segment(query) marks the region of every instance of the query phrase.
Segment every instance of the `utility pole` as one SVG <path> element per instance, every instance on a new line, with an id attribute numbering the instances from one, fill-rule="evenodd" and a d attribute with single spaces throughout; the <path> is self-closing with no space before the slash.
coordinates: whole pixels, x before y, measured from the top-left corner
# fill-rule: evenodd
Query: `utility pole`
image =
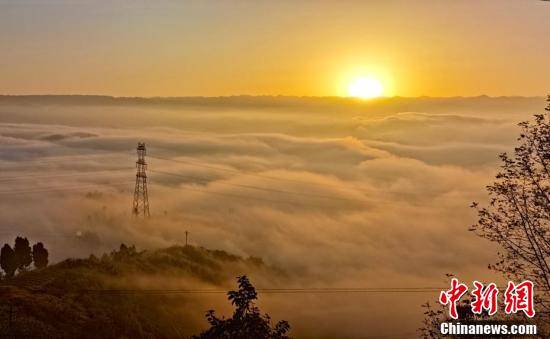
<path id="1" fill-rule="evenodd" d="M 188 244 L 188 233 L 189 233 L 186 229 L 185 234 L 185 245 L 187 248 Z"/>
<path id="2" fill-rule="evenodd" d="M 9 334 L 13 334 L 12 328 L 13 324 L 13 306 L 10 302 L 9 307 L 9 315 L 8 330 Z M 14 336 L 15 338 L 15 335 Z"/>
<path id="3" fill-rule="evenodd" d="M 10 301 L 9 305 L 8 318 L 7 330 L 2 334 L 2 337 L 11 338 L 17 338 L 17 336 L 13 325 L 14 321 L 14 312 L 12 303 Z"/>
<path id="4" fill-rule="evenodd" d="M 147 178 L 146 171 L 147 165 L 145 160 L 146 150 L 145 143 L 139 141 L 137 148 L 137 152 L 138 158 L 136 162 L 136 178 L 133 202 L 133 208 L 132 210 L 134 215 L 137 216 L 150 217 L 149 208 L 147 185 Z"/>

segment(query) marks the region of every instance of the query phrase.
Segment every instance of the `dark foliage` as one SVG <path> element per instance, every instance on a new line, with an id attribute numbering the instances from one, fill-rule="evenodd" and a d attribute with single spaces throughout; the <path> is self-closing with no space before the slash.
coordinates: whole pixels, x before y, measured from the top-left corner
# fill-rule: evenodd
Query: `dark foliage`
<path id="1" fill-rule="evenodd" d="M 512 156 L 505 153 L 500 155 L 502 165 L 493 183 L 487 187 L 490 199 L 488 207 L 480 207 L 478 203 L 473 202 L 472 207 L 478 210 L 478 222 L 469 229 L 478 235 L 499 244 L 503 250 L 498 253 L 499 261 L 488 267 L 503 274 L 506 278 L 518 281 L 527 280 L 534 282 L 536 294 L 535 299 L 537 314 L 533 320 L 538 324 L 538 333 L 548 333 L 550 324 L 550 172 L 550 95 L 545 114 L 535 115 L 534 122 L 523 122 L 519 124 L 522 130 Z M 419 330 L 424 338 L 441 338 L 438 327 L 441 322 L 448 321 L 444 308 L 434 309 L 427 303 L 422 306 L 426 309 L 423 327 Z M 460 316 L 461 323 L 478 319 L 480 317 L 467 313 Z M 462 303 L 460 307 L 466 309 L 468 304 Z M 514 318 L 508 315 L 505 320 L 509 321 Z M 525 318 L 519 321 L 526 322 Z"/>
<path id="2" fill-rule="evenodd" d="M 519 143 L 512 156 L 501 154 L 502 165 L 494 183 L 486 187 L 491 198 L 489 206 L 480 209 L 477 203 L 472 204 L 478 211 L 479 221 L 470 229 L 482 237 L 498 243 L 503 250 L 499 254 L 500 260 L 489 267 L 512 279 L 533 281 L 539 292 L 537 305 L 540 311 L 550 312 L 550 237 L 550 96 L 548 102 L 547 113 L 535 116 L 534 122 L 521 122 L 522 133 L 518 139 Z"/>
<path id="3" fill-rule="evenodd" d="M 236 339 L 279 339 L 288 338 L 287 333 L 290 329 L 290 324 L 286 321 L 279 321 L 273 328 L 271 325 L 271 319 L 268 314 L 262 315 L 258 307 L 253 303 L 257 298 L 257 292 L 246 276 L 237 277 L 239 291 L 228 291 L 228 298 L 235 307 L 235 311 L 230 319 L 218 318 L 213 310 L 209 310 L 206 315 L 207 320 L 211 326 L 209 329 L 194 337 L 196 339 L 213 339 L 217 338 Z"/>
<path id="4" fill-rule="evenodd" d="M 10 312 L 9 304 L 13 305 L 13 331 L 26 338 L 80 338 L 84 339 L 111 338 L 156 338 L 160 339 L 185 338 L 200 331 L 204 322 L 196 318 L 197 310 L 191 307 L 183 307 L 196 301 L 192 296 L 167 294 L 131 293 L 126 292 L 142 289 L 173 289 L 176 283 L 183 289 L 191 288 L 184 283 L 190 280 L 221 288 L 231 281 L 237 272 L 245 271 L 260 275 L 279 276 L 280 270 L 273 270 L 267 266 L 254 264 L 243 258 L 221 251 L 214 251 L 192 246 L 178 246 L 148 251 L 139 251 L 133 246 L 121 245 L 119 249 L 98 257 L 92 255 L 87 259 L 68 259 L 41 269 L 24 271 L 12 278 L 3 280 L 0 284 L 0 329 L 5 328 Z M 111 293 L 106 291 L 123 289 L 125 293 Z"/>
<path id="5" fill-rule="evenodd" d="M 30 245 L 28 239 L 21 237 L 16 237 L 15 242 L 14 251 L 16 260 L 18 265 L 18 269 L 22 271 L 27 269 L 27 267 L 31 265 L 32 261 L 32 254 Z"/>
<path id="6" fill-rule="evenodd" d="M 0 254 L 0 265 L 3 270 L 8 278 L 13 277 L 18 267 L 18 264 L 13 250 L 10 245 L 6 244 L 1 248 Z"/>
<path id="7" fill-rule="evenodd" d="M 48 264 L 48 251 L 40 241 L 31 248 L 28 239 L 23 237 L 18 236 L 15 240 L 15 244 L 13 250 L 9 244 L 5 244 L 0 255 L 1 268 L 5 271 L 7 279 L 14 276 L 18 268 L 20 272 L 26 271 L 33 261 L 36 268 L 45 268 Z"/>
<path id="8" fill-rule="evenodd" d="M 38 244 L 33 245 L 32 250 L 32 256 L 34 263 L 35 267 L 39 269 L 42 268 L 46 267 L 48 264 L 48 255 L 49 255 L 48 251 L 41 242 L 36 243 Z"/>

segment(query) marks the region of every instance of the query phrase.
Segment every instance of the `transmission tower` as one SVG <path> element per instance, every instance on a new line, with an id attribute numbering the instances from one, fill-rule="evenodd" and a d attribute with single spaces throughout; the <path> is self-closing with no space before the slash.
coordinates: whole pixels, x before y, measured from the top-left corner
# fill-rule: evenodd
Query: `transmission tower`
<path id="1" fill-rule="evenodd" d="M 141 215 L 144 217 L 150 217 L 147 187 L 147 178 L 146 171 L 147 165 L 145 161 L 146 150 L 145 143 L 139 142 L 137 148 L 137 152 L 138 158 L 136 162 L 136 166 L 137 170 L 133 203 L 133 214 L 137 216 Z"/>

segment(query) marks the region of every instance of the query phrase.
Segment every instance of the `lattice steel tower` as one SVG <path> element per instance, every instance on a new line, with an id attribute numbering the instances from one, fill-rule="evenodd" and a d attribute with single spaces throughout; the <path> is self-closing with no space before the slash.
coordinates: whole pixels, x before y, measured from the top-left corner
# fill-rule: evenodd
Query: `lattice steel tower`
<path id="1" fill-rule="evenodd" d="M 137 151 L 138 159 L 136 162 L 136 166 L 137 170 L 133 203 L 133 214 L 137 216 L 150 217 L 149 208 L 147 186 L 147 178 L 146 171 L 147 165 L 145 161 L 146 150 L 145 143 L 139 142 L 137 147 Z"/>

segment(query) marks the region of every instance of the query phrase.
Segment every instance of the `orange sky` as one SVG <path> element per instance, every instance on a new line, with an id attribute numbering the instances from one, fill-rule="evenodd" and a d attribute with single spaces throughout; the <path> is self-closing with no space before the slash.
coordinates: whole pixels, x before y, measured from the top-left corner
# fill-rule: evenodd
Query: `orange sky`
<path id="1" fill-rule="evenodd" d="M 550 43 L 550 3 L 536 0 L 405 1 L 293 1 L 271 2 L 225 1 L 91 2 L 78 4 L 60 1 L 47 2 L 5 1 L 0 3 L 0 94 L 105 94 L 121 96 L 209 96 L 247 94 L 274 94 L 319 96 L 346 95 L 349 82 L 357 76 L 369 75 L 379 78 L 385 87 L 385 95 L 416 96 L 495 95 L 543 95 L 550 91 Z"/>

